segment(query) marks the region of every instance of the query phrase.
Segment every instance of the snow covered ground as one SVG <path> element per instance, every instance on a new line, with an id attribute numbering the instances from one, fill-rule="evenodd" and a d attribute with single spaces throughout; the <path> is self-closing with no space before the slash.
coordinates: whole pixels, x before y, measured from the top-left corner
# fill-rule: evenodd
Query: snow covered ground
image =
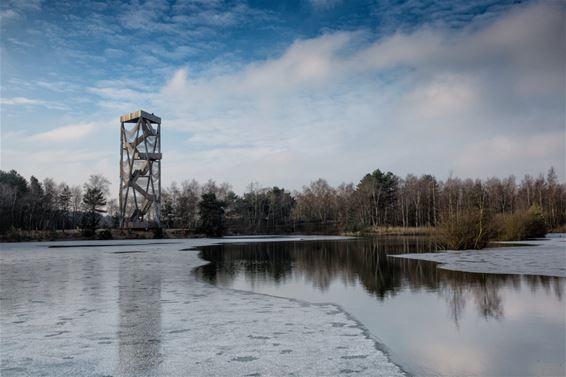
<path id="1" fill-rule="evenodd" d="M 558 277 L 566 277 L 566 234 L 552 234 L 543 239 L 510 243 L 525 245 L 519 246 L 503 247 L 479 250 L 451 251 L 439 253 L 406 254 L 388 255 L 390 257 L 416 259 L 436 262 L 440 263 L 439 268 L 457 271 L 481 273 L 516 274 L 551 276 Z"/>
<path id="2" fill-rule="evenodd" d="M 190 270 L 204 263 L 193 250 L 184 249 L 215 243 L 220 240 L 196 240 L 146 241 L 109 241 L 0 244 L 0 320 L 0 376 L 11 376 L 317 376 L 344 375 L 371 376 L 402 376 L 403 372 L 389 360 L 362 326 L 338 307 L 330 304 L 318 305 L 253 293 L 221 289 L 195 279 Z M 49 245 L 79 245 L 75 247 L 48 248 Z M 246 239 L 245 242 L 265 241 L 267 239 Z M 221 242 L 242 242 L 237 239 L 226 239 Z"/>

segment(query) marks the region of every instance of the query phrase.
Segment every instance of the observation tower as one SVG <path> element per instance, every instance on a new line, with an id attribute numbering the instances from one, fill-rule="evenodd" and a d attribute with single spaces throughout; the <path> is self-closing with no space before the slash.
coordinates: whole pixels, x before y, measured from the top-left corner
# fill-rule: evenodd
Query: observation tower
<path id="1" fill-rule="evenodd" d="M 161 148 L 161 118 L 145 111 L 139 110 L 120 117 L 121 126 L 120 139 L 120 188 L 119 195 L 120 217 L 120 228 L 142 229 L 157 228 L 161 227 L 160 221 L 161 203 L 161 161 L 162 157 Z"/>

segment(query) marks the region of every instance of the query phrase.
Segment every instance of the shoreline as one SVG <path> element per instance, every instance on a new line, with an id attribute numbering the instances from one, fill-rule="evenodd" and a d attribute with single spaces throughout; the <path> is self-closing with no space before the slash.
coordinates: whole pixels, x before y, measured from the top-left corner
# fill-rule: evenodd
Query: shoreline
<path id="1" fill-rule="evenodd" d="M 98 237 L 86 237 L 81 235 L 81 230 L 76 229 L 50 231 L 46 230 L 20 230 L 11 234 L 0 235 L 0 243 L 33 242 L 85 241 L 126 240 L 152 240 L 161 239 L 165 240 L 188 239 L 195 239 L 210 238 L 203 234 L 199 234 L 187 229 L 163 229 L 164 238 L 155 238 L 152 230 L 133 230 L 111 229 L 99 229 L 97 232 Z M 322 236 L 363 237 L 388 236 L 429 236 L 433 234 L 435 228 L 429 227 L 380 227 L 376 228 L 355 232 L 321 233 L 295 233 L 273 234 L 227 234 L 223 237 L 218 239 L 226 238 L 277 237 L 293 237 L 306 235 L 311 236 Z M 101 238 L 108 235 L 110 235 L 110 238 Z M 110 231 L 110 233 L 104 234 L 106 230 Z"/>
<path id="2" fill-rule="evenodd" d="M 187 229 L 163 229 L 163 237 L 156 239 L 152 230 L 99 229 L 97 232 L 98 237 L 84 237 L 79 229 L 72 230 L 57 230 L 53 231 L 41 230 L 20 230 L 12 234 L 6 234 L 0 235 L 0 243 L 39 242 L 80 241 L 100 241 L 113 240 L 117 241 L 128 240 L 170 240 L 199 239 L 210 238 L 203 234 L 199 234 Z M 255 237 L 265 238 L 266 237 L 272 237 L 323 236 L 356 237 L 379 237 L 383 236 L 416 237 L 433 237 L 436 231 L 436 227 L 378 227 L 355 232 L 321 233 L 295 233 L 273 234 L 227 234 L 217 239 L 234 238 L 234 237 L 247 239 Z M 559 228 L 548 232 L 548 234 L 559 234 L 566 233 L 565 229 Z M 108 234 L 101 233 L 107 230 L 109 231 L 110 238 L 105 238 Z M 491 242 L 507 242 L 495 240 Z M 512 242 L 524 242 L 522 241 L 509 241 Z"/>

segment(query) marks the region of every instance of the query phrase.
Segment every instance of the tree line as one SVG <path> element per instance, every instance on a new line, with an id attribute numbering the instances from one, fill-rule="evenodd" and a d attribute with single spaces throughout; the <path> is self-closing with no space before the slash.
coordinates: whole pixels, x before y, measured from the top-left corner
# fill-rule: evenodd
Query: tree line
<path id="1" fill-rule="evenodd" d="M 382 227 L 434 227 L 447 218 L 455 218 L 473 209 L 495 215 L 522 212 L 535 206 L 541 210 L 548 228 L 558 228 L 566 223 L 566 184 L 560 182 L 554 169 L 550 168 L 547 173 L 535 177 L 527 175 L 518 181 L 514 176 L 482 180 L 451 177 L 443 181 L 429 175 L 400 177 L 391 172 L 384 172 L 378 169 L 365 175 L 357 184 L 344 183 L 334 187 L 323 179 L 315 180 L 298 191 L 291 191 L 278 187 L 262 187 L 256 183 L 250 184 L 242 195 L 236 194 L 228 183 L 217 184 L 213 179 L 203 184 L 193 180 L 170 184 L 162 193 L 162 224 L 166 227 L 217 235 L 225 234 L 255 234 L 305 232 L 335 233 L 369 231 Z M 117 199 L 110 197 L 108 179 L 95 174 L 82 186 L 70 186 L 46 177 L 42 182 L 33 176 L 28 180 L 13 170 L 8 172 L 0 170 L 0 232 L 4 233 L 10 229 L 39 230 L 112 228 L 118 225 Z"/>
<path id="2" fill-rule="evenodd" d="M 52 178 L 46 178 L 41 182 L 34 176 L 27 180 L 14 170 L 8 172 L 0 170 L 0 233 L 3 234 L 10 230 L 57 230 L 80 229 L 92 234 L 97 227 L 112 227 L 117 225 L 112 216 L 103 216 L 107 213 L 117 214 L 117 205 L 115 199 L 107 199 L 110 195 L 109 187 L 110 183 L 103 175 L 92 175 L 89 180 L 82 186 L 70 186 L 64 183 L 56 183 Z"/>

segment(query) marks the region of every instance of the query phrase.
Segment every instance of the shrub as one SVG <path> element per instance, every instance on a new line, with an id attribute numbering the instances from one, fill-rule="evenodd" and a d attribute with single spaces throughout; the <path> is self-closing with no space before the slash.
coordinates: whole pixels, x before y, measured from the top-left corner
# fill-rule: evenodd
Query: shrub
<path id="1" fill-rule="evenodd" d="M 60 237 L 59 236 L 56 230 L 52 229 L 50 230 L 49 230 L 47 235 L 49 240 L 52 241 L 56 240 Z"/>
<path id="2" fill-rule="evenodd" d="M 438 229 L 438 234 L 440 243 L 447 248 L 452 250 L 475 249 L 480 249 L 485 248 L 494 235 L 491 219 L 487 212 L 483 210 L 478 209 L 476 210 L 469 210 L 457 215 L 449 215 L 441 219 Z"/>
<path id="3" fill-rule="evenodd" d="M 541 207 L 537 205 L 533 205 L 527 212 L 529 219 L 527 230 L 527 234 L 528 238 L 537 238 L 544 237 L 548 231 L 547 225 L 544 216 L 543 212 Z"/>
<path id="4" fill-rule="evenodd" d="M 498 239 L 507 241 L 522 240 L 544 237 L 547 232 L 547 228 L 543 213 L 539 206 L 534 205 L 526 211 L 516 212 L 512 214 L 502 215 L 498 216 L 497 220 L 498 228 Z"/>
<path id="5" fill-rule="evenodd" d="M 153 238 L 156 239 L 163 239 L 164 237 L 164 233 L 163 228 L 159 227 L 153 229 Z"/>
<path id="6" fill-rule="evenodd" d="M 4 239 L 9 242 L 18 242 L 22 241 L 22 233 L 21 229 L 19 229 L 11 225 L 9 229 L 7 230 L 5 234 Z"/>
<path id="7" fill-rule="evenodd" d="M 97 238 L 100 240 L 109 240 L 113 239 L 113 237 L 112 232 L 108 229 L 104 229 L 97 234 Z"/>

